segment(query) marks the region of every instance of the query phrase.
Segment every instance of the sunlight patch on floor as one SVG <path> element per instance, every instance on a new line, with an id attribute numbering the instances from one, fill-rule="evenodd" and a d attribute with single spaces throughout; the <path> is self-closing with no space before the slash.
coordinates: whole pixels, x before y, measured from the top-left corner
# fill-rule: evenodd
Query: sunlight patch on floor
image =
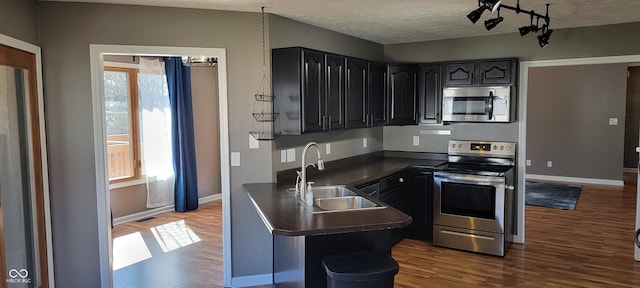
<path id="1" fill-rule="evenodd" d="M 145 260 L 151 258 L 152 256 L 140 232 L 136 232 L 130 234 L 118 237 L 113 239 L 113 269 L 114 271 Z"/>
<path id="2" fill-rule="evenodd" d="M 170 251 L 196 243 L 202 240 L 187 226 L 184 220 L 180 220 L 153 227 L 151 230 L 159 245 L 165 253 Z"/>

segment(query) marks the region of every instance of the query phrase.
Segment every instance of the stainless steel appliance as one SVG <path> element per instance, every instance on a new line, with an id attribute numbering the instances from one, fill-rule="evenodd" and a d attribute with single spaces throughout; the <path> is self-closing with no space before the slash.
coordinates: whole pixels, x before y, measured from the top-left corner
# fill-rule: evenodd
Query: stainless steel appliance
<path id="1" fill-rule="evenodd" d="M 442 117 L 442 121 L 453 122 L 511 122 L 515 120 L 515 102 L 512 95 L 512 90 L 510 86 L 499 86 L 495 87 L 451 87 L 443 89 Z"/>
<path id="2" fill-rule="evenodd" d="M 433 241 L 434 245 L 500 256 L 504 256 L 510 245 L 510 237 L 513 231 L 512 222 L 515 192 L 514 181 L 515 177 L 514 173 L 516 142 L 458 141 L 453 140 L 448 143 L 448 164 L 436 167 L 434 174 L 434 210 Z"/>

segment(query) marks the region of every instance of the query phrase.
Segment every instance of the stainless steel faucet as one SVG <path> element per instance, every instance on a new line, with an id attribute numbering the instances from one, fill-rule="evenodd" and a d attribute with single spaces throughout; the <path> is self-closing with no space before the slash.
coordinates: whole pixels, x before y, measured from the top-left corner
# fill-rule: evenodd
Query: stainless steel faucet
<path id="1" fill-rule="evenodd" d="M 308 142 L 303 149 L 302 154 L 300 178 L 301 178 L 300 192 L 300 196 L 303 201 L 306 194 L 306 184 L 307 186 L 306 177 L 306 168 L 309 166 L 316 166 L 313 164 L 305 164 L 306 154 L 311 145 L 316 147 L 318 160 L 317 165 L 317 170 L 324 170 L 324 161 L 322 158 L 319 145 L 315 142 Z"/>

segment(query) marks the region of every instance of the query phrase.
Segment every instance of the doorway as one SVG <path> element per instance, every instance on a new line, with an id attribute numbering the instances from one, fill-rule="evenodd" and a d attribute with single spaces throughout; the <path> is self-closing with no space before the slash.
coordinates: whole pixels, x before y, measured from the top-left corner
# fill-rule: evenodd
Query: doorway
<path id="1" fill-rule="evenodd" d="M 48 197 L 48 184 L 42 91 L 40 48 L 0 34 L 0 223 L 0 287 L 19 285 L 25 287 L 48 287 L 53 281 L 50 216 Z"/>
<path id="2" fill-rule="evenodd" d="M 638 145 L 640 116 L 640 65 L 630 65 L 628 69 L 626 106 L 625 130 L 624 153 L 624 162 L 625 172 L 636 172 L 638 163 L 638 154 L 635 149 Z"/>
<path id="3" fill-rule="evenodd" d="M 224 285 L 229 286 L 231 282 L 231 268 L 230 210 L 229 142 L 227 104 L 226 69 L 225 49 L 215 48 L 168 47 L 146 46 L 100 45 L 90 45 L 90 51 L 92 78 L 93 110 L 96 166 L 96 184 L 99 225 L 100 262 L 101 286 L 106 287 L 111 287 L 113 281 L 112 268 L 113 263 L 112 254 L 110 211 L 111 206 L 106 169 L 106 142 L 104 110 L 104 96 L 103 63 L 105 55 L 168 56 L 179 56 L 188 55 L 214 57 L 218 59 L 218 96 L 220 155 L 220 165 L 223 218 L 223 255 Z"/>
<path id="4" fill-rule="evenodd" d="M 640 62 L 640 55 L 630 55 L 628 56 L 618 56 L 602 57 L 582 58 L 555 60 L 525 61 L 520 63 L 520 81 L 519 94 L 521 103 L 518 112 L 521 120 L 519 124 L 519 134 L 518 163 L 526 163 L 526 153 L 527 149 L 526 145 L 527 133 L 527 98 L 529 74 L 529 68 L 582 65 L 601 64 L 628 63 Z M 515 241 L 519 243 L 524 243 L 525 239 L 525 232 L 524 221 L 525 217 L 524 196 L 525 183 L 524 179 L 526 175 L 526 167 L 521 164 L 518 168 L 518 176 L 519 174 L 518 187 L 519 195 L 517 208 L 518 226 L 518 234 Z M 617 180 L 612 182 L 618 183 Z"/>

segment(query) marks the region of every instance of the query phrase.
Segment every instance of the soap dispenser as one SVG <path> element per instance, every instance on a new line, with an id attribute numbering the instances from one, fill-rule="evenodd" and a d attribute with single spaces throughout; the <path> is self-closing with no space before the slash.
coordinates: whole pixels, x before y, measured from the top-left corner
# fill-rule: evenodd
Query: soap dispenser
<path id="1" fill-rule="evenodd" d="M 314 182 L 307 182 L 307 185 L 305 197 L 305 204 L 308 206 L 313 206 L 313 195 L 312 184 L 314 184 Z"/>

